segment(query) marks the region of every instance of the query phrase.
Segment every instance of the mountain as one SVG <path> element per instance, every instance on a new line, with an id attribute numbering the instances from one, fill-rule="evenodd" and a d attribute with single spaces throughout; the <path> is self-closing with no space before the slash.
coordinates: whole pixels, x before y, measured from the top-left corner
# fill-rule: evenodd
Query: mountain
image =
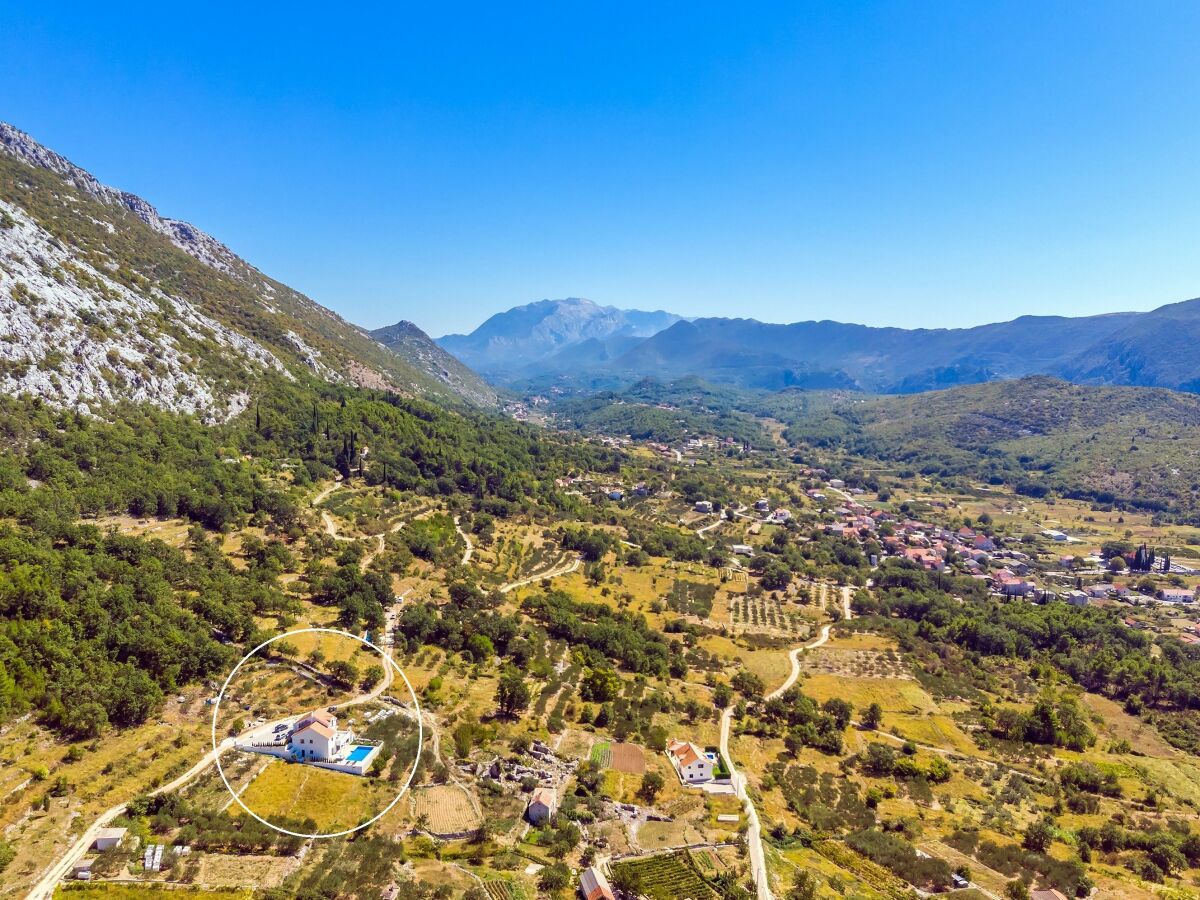
<path id="1" fill-rule="evenodd" d="M 496 383 L 537 390 L 556 385 L 582 391 L 619 390 L 647 376 L 666 382 L 694 375 L 712 383 L 769 391 L 792 388 L 857 390 L 873 393 L 908 393 L 1043 374 L 1083 384 L 1149 386 L 1200 392 L 1200 355 L 1190 352 L 1200 338 L 1200 300 L 1183 301 L 1145 313 L 1123 312 L 1082 317 L 1024 316 L 1010 321 L 958 329 L 912 329 L 867 326 L 826 320 L 774 325 L 750 319 L 717 317 L 688 319 L 666 313 L 640 313 L 599 306 L 585 299 L 536 302 L 493 316 L 470 335 L 446 335 L 437 343 Z"/>
<path id="2" fill-rule="evenodd" d="M 627 384 L 647 375 L 664 381 L 695 375 L 712 382 L 771 391 L 792 387 L 853 389 L 877 393 L 908 393 L 1045 373 L 1081 384 L 1154 386 L 1200 391 L 1200 355 L 1191 352 L 1200 336 L 1200 300 L 1190 300 L 1143 313 L 1125 312 L 1084 317 L 1026 316 L 1006 322 L 961 329 L 880 328 L 829 321 L 770 324 L 749 319 L 709 318 L 682 320 L 606 359 L 578 357 L 576 370 L 564 369 L 577 387 L 586 379 Z"/>
<path id="3" fill-rule="evenodd" d="M 544 300 L 517 307 L 492 316 L 468 335 L 450 334 L 438 339 L 437 343 L 467 365 L 497 383 L 550 372 L 601 368 L 630 349 L 640 341 L 679 321 L 680 317 L 663 311 L 645 312 L 598 305 L 587 299 L 569 298 L 560 300 Z M 582 352 L 578 359 L 573 359 L 576 348 Z"/>
<path id="4" fill-rule="evenodd" d="M 426 373 L 438 379 L 456 394 L 479 406 L 494 407 L 499 403 L 495 390 L 481 377 L 440 346 L 413 322 L 402 320 L 393 325 L 382 327 L 368 332 L 371 337 L 410 363 L 418 366 Z"/>
<path id="5" fill-rule="evenodd" d="M 186 222 L 162 216 L 144 199 L 101 183 L 94 176 L 10 125 L 0 122 L 0 393 L 34 395 L 53 403 L 86 411 L 123 400 L 151 403 L 168 410 L 195 413 L 209 421 L 226 420 L 246 408 L 255 389 L 273 378 L 312 377 L 462 403 L 445 364 L 432 353 L 410 353 L 412 342 L 388 349 L 325 307 L 257 270 L 219 241 Z"/>

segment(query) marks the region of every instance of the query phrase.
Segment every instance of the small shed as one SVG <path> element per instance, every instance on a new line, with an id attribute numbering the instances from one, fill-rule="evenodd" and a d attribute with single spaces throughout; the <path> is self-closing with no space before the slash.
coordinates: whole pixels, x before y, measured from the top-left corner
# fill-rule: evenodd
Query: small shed
<path id="1" fill-rule="evenodd" d="M 119 845 L 122 841 L 127 831 L 125 827 L 107 827 L 99 830 L 90 848 L 97 851 L 103 851 Z"/>

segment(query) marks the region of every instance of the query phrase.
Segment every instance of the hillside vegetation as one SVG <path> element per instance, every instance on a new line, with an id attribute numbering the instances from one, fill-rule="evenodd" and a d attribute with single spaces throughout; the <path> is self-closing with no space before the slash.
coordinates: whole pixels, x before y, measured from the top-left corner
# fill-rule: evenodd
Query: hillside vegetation
<path id="1" fill-rule="evenodd" d="M 816 403 L 797 397 L 798 410 L 788 411 L 785 397 L 772 400 L 778 414 L 788 421 L 788 439 L 891 461 L 919 472 L 944 476 L 966 475 L 999 484 L 1007 483 L 1032 496 L 1053 491 L 1063 495 L 1171 512 L 1195 521 L 1200 487 L 1200 460 L 1195 447 L 1200 435 L 1200 397 L 1161 389 L 1082 387 L 1042 376 L 903 397 L 869 398 L 844 394 L 825 396 Z"/>

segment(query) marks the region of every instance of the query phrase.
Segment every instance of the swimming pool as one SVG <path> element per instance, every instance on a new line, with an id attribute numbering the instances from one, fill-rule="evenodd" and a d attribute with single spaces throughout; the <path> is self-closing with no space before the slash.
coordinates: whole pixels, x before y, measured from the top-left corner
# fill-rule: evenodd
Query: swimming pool
<path id="1" fill-rule="evenodd" d="M 347 762 L 361 762 L 369 755 L 374 748 L 368 745 L 355 745 L 347 758 Z"/>

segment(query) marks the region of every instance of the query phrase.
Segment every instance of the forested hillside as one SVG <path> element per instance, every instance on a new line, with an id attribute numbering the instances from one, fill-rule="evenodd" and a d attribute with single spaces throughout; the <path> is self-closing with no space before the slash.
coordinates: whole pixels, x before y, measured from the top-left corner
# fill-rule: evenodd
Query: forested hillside
<path id="1" fill-rule="evenodd" d="M 258 639 L 254 616 L 294 610 L 298 598 L 282 591 L 269 558 L 250 571 L 236 568 L 220 549 L 221 535 L 233 528 L 258 528 L 283 539 L 273 553 L 305 535 L 303 496 L 308 485 L 332 475 L 420 495 L 444 498 L 501 519 L 518 511 L 559 509 L 571 500 L 556 493 L 553 479 L 576 467 L 615 468 L 617 462 L 596 446 L 562 442 L 524 426 L 482 414 L 456 413 L 401 395 L 322 383 L 306 378 L 270 381 L 248 411 L 221 426 L 206 425 L 194 417 L 136 404 L 107 407 L 104 420 L 52 407 L 38 399 L 0 399 L 5 441 L 0 461 L 0 577 L 0 716 L 38 708 L 48 723 L 72 735 L 94 735 L 109 723 L 126 726 L 144 721 L 177 685 L 227 669 L 236 654 L 222 642 L 251 643 Z M 389 588 L 360 573 L 356 556 L 328 581 L 314 580 L 312 598 L 340 607 L 345 627 L 377 620 Z M 185 551 L 152 539 L 112 534 L 90 521 L 113 513 L 193 522 Z"/>

